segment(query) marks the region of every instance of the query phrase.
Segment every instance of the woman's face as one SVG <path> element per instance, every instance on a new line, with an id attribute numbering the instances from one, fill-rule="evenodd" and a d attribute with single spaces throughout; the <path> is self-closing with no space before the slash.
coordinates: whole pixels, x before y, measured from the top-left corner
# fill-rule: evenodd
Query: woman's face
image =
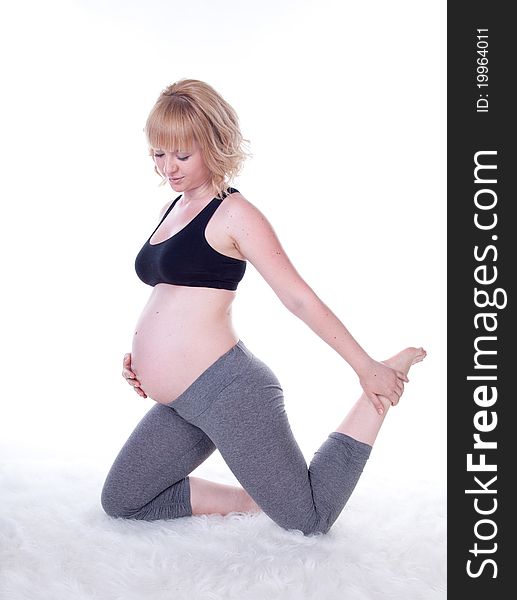
<path id="1" fill-rule="evenodd" d="M 195 142 L 193 146 L 189 151 L 169 151 L 158 149 L 153 149 L 153 157 L 158 170 L 168 181 L 170 185 L 175 192 L 183 192 L 192 190 L 210 182 L 211 174 L 205 163 L 198 145 Z"/>

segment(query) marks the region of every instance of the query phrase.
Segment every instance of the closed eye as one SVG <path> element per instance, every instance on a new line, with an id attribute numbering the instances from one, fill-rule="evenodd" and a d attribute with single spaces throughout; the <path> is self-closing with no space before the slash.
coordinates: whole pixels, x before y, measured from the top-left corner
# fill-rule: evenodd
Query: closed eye
<path id="1" fill-rule="evenodd" d="M 166 154 L 164 153 L 154 152 L 153 155 L 153 157 L 158 158 L 162 157 Z M 182 161 L 186 161 L 192 155 L 188 155 L 183 157 L 177 156 L 178 160 Z"/>

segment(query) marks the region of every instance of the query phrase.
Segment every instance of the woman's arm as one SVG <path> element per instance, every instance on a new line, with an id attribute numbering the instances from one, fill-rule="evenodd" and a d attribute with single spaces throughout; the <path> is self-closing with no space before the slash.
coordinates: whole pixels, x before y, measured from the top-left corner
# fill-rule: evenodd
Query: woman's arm
<path id="1" fill-rule="evenodd" d="M 407 377 L 401 372 L 396 371 L 372 359 L 364 350 L 334 313 L 322 301 L 298 273 L 283 249 L 278 238 L 271 225 L 258 209 L 239 195 L 227 197 L 230 228 L 229 232 L 237 249 L 246 259 L 250 261 L 288 309 L 307 324 L 317 335 L 334 349 L 355 371 L 365 392 L 378 411 L 382 413 L 383 407 L 378 395 L 386 396 L 392 403 L 396 403 L 403 391 L 403 381 L 407 381 Z"/>

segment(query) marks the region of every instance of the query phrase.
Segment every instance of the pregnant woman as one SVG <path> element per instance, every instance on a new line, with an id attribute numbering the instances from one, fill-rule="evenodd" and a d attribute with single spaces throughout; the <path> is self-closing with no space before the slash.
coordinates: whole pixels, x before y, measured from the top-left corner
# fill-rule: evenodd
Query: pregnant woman
<path id="1" fill-rule="evenodd" d="M 237 190 L 230 185 L 244 161 L 243 141 L 235 111 L 212 87 L 201 81 L 186 79 L 171 85 L 161 93 L 146 122 L 145 132 L 156 171 L 177 195 L 163 210 L 159 223 L 138 254 L 134 267 L 141 280 L 152 287 L 151 295 L 137 323 L 131 353 L 124 356 L 123 375 L 139 395 L 156 401 L 121 449 L 106 479 L 101 498 L 105 512 L 115 517 L 150 520 L 175 518 L 202 514 L 263 511 L 282 528 L 299 530 L 306 534 L 327 532 L 343 509 L 358 480 L 389 407 L 399 402 L 410 366 L 426 357 L 423 348 L 408 348 L 382 363 L 370 357 L 336 316 L 297 273 L 266 217 Z M 339 426 L 330 433 L 308 466 L 293 436 L 284 407 L 282 387 L 273 372 L 247 348 L 232 326 L 231 309 L 238 285 L 244 275 L 247 261 L 253 264 L 288 310 L 301 319 L 345 360 L 357 374 L 363 392 Z M 217 448 L 242 487 L 219 484 L 189 475 Z"/>

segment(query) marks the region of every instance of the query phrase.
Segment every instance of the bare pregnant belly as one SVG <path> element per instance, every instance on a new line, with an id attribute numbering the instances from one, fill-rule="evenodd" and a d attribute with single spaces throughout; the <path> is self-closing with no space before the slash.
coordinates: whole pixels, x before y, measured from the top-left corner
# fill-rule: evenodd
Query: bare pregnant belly
<path id="1" fill-rule="evenodd" d="M 146 394 L 157 402 L 167 404 L 176 399 L 197 377 L 235 344 L 239 341 L 232 327 L 230 306 L 233 298 L 228 291 L 187 288 L 177 290 L 176 286 L 161 285 L 167 288 L 155 287 L 151 296 L 138 321 L 133 338 L 131 364 L 137 378 Z"/>

